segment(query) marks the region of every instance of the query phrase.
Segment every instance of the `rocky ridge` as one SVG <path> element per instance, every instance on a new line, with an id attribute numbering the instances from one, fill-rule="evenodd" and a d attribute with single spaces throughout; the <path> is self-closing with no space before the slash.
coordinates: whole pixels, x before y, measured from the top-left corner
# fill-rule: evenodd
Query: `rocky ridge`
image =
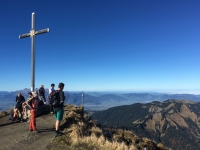
<path id="1" fill-rule="evenodd" d="M 184 149 L 191 150 L 198 150 L 200 146 L 200 103 L 186 100 L 175 100 L 171 99 L 163 102 L 156 102 L 156 101 L 149 103 L 145 104 L 137 103 L 132 105 L 128 105 L 111 108 L 107 110 L 95 113 L 91 116 L 100 123 L 104 124 L 104 125 L 109 127 L 116 126 L 130 130 L 140 137 L 146 137 L 154 140 L 159 143 L 160 142 L 169 147 L 173 149 L 180 150 Z"/>

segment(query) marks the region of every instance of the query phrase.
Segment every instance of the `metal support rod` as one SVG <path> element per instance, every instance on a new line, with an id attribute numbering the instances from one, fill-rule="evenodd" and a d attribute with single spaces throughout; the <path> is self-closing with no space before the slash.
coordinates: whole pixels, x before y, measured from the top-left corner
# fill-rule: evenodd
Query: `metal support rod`
<path id="1" fill-rule="evenodd" d="M 44 29 L 38 31 L 35 31 L 35 35 L 46 33 L 50 31 L 50 29 L 48 28 Z"/>
<path id="2" fill-rule="evenodd" d="M 35 36 L 33 36 L 35 35 L 31 36 L 31 51 L 32 55 L 31 62 L 31 91 L 32 93 L 35 89 Z M 35 14 L 33 11 L 32 16 L 32 27 L 31 29 L 34 33 L 35 27 Z"/>
<path id="3" fill-rule="evenodd" d="M 31 30 L 35 30 L 35 13 L 33 11 L 32 16 L 32 25 L 31 28 L 32 26 Z"/>
<path id="4" fill-rule="evenodd" d="M 82 104 L 84 110 L 84 92 L 82 90 Z"/>
<path id="5" fill-rule="evenodd" d="M 31 61 L 31 91 L 32 93 L 35 89 L 35 36 L 34 36 L 32 37 L 31 38 L 31 46 L 32 44 L 31 49 L 32 49 L 31 52 L 32 53 L 31 58 L 32 56 Z"/>

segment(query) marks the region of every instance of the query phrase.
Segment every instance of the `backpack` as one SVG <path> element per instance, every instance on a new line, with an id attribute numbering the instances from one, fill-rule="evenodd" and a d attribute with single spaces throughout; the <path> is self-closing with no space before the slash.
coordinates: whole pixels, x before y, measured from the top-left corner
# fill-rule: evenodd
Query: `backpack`
<path id="1" fill-rule="evenodd" d="M 55 90 L 51 92 L 50 95 L 50 100 L 53 107 L 59 106 L 60 105 L 60 101 L 59 92 L 58 90 Z"/>

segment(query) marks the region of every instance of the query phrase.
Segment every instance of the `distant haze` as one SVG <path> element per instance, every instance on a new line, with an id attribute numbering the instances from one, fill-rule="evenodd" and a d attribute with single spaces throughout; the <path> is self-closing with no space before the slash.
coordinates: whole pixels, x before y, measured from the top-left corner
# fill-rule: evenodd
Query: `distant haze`
<path id="1" fill-rule="evenodd" d="M 185 94 L 171 94 L 167 93 L 151 92 L 125 92 L 121 91 L 121 92 L 114 91 L 100 92 L 96 92 L 84 91 L 85 94 L 84 99 L 84 106 L 86 110 L 103 110 L 107 109 L 111 107 L 125 105 L 136 103 L 148 103 L 154 101 L 164 101 L 168 99 L 183 100 L 188 100 L 193 101 L 200 102 L 200 95 L 184 93 Z M 16 104 L 15 99 L 16 95 L 20 92 L 26 99 L 28 96 L 28 92 L 31 90 L 27 88 L 26 89 L 14 91 L 12 92 L 6 92 L 0 91 L 0 110 L 7 110 L 11 108 Z M 65 103 L 67 104 L 71 104 L 75 105 L 80 106 L 83 104 L 82 99 L 82 91 L 65 91 L 66 100 Z M 48 103 L 48 90 L 46 87 L 46 97 Z"/>

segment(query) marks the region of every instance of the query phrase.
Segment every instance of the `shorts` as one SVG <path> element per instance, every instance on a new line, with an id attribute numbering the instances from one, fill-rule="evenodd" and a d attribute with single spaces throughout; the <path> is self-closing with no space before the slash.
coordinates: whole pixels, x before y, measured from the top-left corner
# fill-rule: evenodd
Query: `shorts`
<path id="1" fill-rule="evenodd" d="M 27 111 L 28 110 L 30 110 L 32 109 L 28 106 L 26 106 Z"/>
<path id="2" fill-rule="evenodd" d="M 62 108 L 60 109 L 54 109 L 54 115 L 56 119 L 56 120 L 61 121 L 63 119 L 64 109 Z"/>
<path id="3" fill-rule="evenodd" d="M 16 110 L 17 109 L 21 109 L 22 108 L 22 104 L 18 103 L 15 105 Z"/>

